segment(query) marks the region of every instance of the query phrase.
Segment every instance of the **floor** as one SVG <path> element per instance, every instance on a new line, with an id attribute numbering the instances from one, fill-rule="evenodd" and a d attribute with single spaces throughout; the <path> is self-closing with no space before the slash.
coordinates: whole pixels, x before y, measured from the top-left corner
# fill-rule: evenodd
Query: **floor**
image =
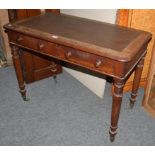
<path id="1" fill-rule="evenodd" d="M 94 94 L 78 81 L 65 72 L 58 76 L 58 84 L 54 82 L 53 78 L 49 78 L 32 84 L 27 86 L 27 94 L 30 99 L 30 102 L 24 102 L 19 94 L 14 70 L 11 66 L 6 68 L 0 68 L 0 145 L 52 145 L 74 145 L 78 146 L 87 145 L 93 145 L 97 146 L 108 145 L 155 145 L 155 119 L 150 117 L 141 106 L 143 94 L 143 90 L 140 88 L 137 103 L 133 109 L 129 109 L 129 100 L 130 94 L 128 93 L 124 94 L 124 95 L 120 117 L 118 133 L 114 142 L 112 144 L 109 140 L 109 136 L 108 132 L 110 123 L 111 101 L 111 84 L 107 83 L 105 91 L 104 99 L 101 99 Z"/>

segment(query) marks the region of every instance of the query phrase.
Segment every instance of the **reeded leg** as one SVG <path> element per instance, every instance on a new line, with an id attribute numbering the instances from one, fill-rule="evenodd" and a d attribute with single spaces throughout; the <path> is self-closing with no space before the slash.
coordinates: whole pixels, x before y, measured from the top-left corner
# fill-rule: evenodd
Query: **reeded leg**
<path id="1" fill-rule="evenodd" d="M 132 90 L 130 101 L 130 108 L 132 108 L 133 107 L 135 102 L 136 102 L 137 93 L 139 86 L 140 81 L 142 73 L 144 62 L 144 58 L 146 57 L 143 57 L 137 65 L 135 69 L 135 73 L 134 78 Z"/>
<path id="2" fill-rule="evenodd" d="M 13 61 L 16 74 L 16 76 L 18 81 L 19 89 L 21 90 L 19 90 L 24 101 L 25 101 L 29 100 L 26 98 L 26 91 L 23 77 L 21 64 L 20 62 L 19 53 L 19 49 L 18 47 L 13 45 L 12 47 L 11 45 L 12 51 L 12 57 Z"/>
<path id="3" fill-rule="evenodd" d="M 119 116 L 121 105 L 123 94 L 124 82 L 123 80 L 115 79 L 114 80 L 114 87 L 113 98 L 112 105 L 111 120 L 111 124 L 109 134 L 110 134 L 110 138 L 111 142 L 113 142 L 116 134 L 117 134 L 117 127 Z"/>

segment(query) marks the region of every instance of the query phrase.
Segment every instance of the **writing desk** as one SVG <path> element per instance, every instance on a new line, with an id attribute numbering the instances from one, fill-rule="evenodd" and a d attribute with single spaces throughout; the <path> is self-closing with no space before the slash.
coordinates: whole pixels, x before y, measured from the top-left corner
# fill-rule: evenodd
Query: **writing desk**
<path id="1" fill-rule="evenodd" d="M 62 62 L 76 66 L 98 73 L 109 76 L 113 78 L 113 83 L 114 87 L 113 96 L 111 118 L 111 124 L 109 132 L 110 134 L 110 140 L 113 141 L 116 134 L 117 127 L 121 105 L 123 93 L 123 88 L 126 81 L 131 73 L 135 70 L 135 75 L 133 85 L 130 102 L 133 106 L 136 100 L 137 92 L 140 80 L 145 56 L 148 43 L 151 38 L 151 34 L 147 32 L 105 23 L 82 18 L 59 14 L 58 15 L 48 13 L 50 14 L 45 14 L 17 22 L 8 24 L 4 26 L 8 35 L 12 51 L 13 60 L 17 78 L 21 94 L 24 100 L 27 100 L 26 95 L 26 91 L 24 82 L 23 73 L 22 63 L 20 57 L 20 53 L 23 52 L 22 49 L 26 49 L 33 53 L 45 55 L 52 58 L 57 61 Z M 52 72 L 56 71 L 55 69 L 56 63 L 53 66 Z"/>

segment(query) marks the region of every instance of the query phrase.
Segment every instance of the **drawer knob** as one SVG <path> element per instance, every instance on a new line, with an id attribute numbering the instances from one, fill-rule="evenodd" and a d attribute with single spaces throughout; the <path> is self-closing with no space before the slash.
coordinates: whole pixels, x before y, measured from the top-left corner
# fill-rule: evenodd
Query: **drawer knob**
<path id="1" fill-rule="evenodd" d="M 97 68 L 101 66 L 102 62 L 101 60 L 97 60 L 95 64 L 96 69 Z"/>
<path id="2" fill-rule="evenodd" d="M 46 45 L 42 44 L 39 44 L 39 50 L 44 49 L 42 48 Z"/>
<path id="3" fill-rule="evenodd" d="M 72 54 L 71 50 L 70 52 L 69 50 L 66 54 L 66 57 L 69 58 Z"/>
<path id="4" fill-rule="evenodd" d="M 51 70 L 53 73 L 57 71 L 57 68 L 51 68 Z"/>
<path id="5" fill-rule="evenodd" d="M 21 42 L 23 39 L 20 35 L 17 39 L 17 42 Z"/>
<path id="6" fill-rule="evenodd" d="M 55 66 L 57 66 L 55 62 L 52 62 L 51 66 L 51 70 L 53 73 L 57 71 L 57 67 Z"/>

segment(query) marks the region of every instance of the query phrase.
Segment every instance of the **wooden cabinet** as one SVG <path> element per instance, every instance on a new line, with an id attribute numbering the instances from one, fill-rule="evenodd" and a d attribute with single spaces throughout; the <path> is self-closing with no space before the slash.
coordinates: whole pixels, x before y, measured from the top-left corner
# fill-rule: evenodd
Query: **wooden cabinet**
<path id="1" fill-rule="evenodd" d="M 20 56 L 22 60 L 23 64 L 22 63 L 23 69 L 24 72 L 23 72 L 26 83 L 30 83 L 35 81 L 40 80 L 44 78 L 51 77 L 49 76 L 55 75 L 62 72 L 62 70 L 61 66 L 55 63 L 50 59 L 44 58 L 46 57 L 41 56 L 38 54 L 31 54 L 31 52 L 27 51 L 25 52 L 21 55 Z M 40 9 L 16 9 L 12 10 L 8 10 L 9 13 L 9 17 L 10 21 L 15 21 L 38 15 L 42 14 L 41 13 Z M 59 13 L 61 11 L 58 9 L 48 9 L 44 11 L 47 12 Z"/>
<path id="2" fill-rule="evenodd" d="M 146 84 L 146 88 L 144 93 L 143 104 L 144 108 L 153 116 L 155 116 L 155 44 L 152 52 L 151 59 L 151 60 L 149 68 L 148 79 Z"/>
<path id="3" fill-rule="evenodd" d="M 153 37 L 150 43 L 149 42 L 148 51 L 145 60 L 144 71 L 143 69 L 142 77 L 140 83 L 140 87 L 141 87 L 145 88 L 147 81 L 149 68 L 151 60 L 153 46 L 154 42 L 155 28 L 155 10 L 140 10 L 138 9 L 132 10 L 120 9 L 122 10 L 118 10 L 117 17 L 117 24 L 120 25 L 130 27 L 132 28 L 144 30 L 152 33 L 153 35 Z M 125 91 L 130 91 L 132 88 L 132 86 L 134 75 L 132 74 L 129 79 L 126 83 L 124 90 Z"/>

